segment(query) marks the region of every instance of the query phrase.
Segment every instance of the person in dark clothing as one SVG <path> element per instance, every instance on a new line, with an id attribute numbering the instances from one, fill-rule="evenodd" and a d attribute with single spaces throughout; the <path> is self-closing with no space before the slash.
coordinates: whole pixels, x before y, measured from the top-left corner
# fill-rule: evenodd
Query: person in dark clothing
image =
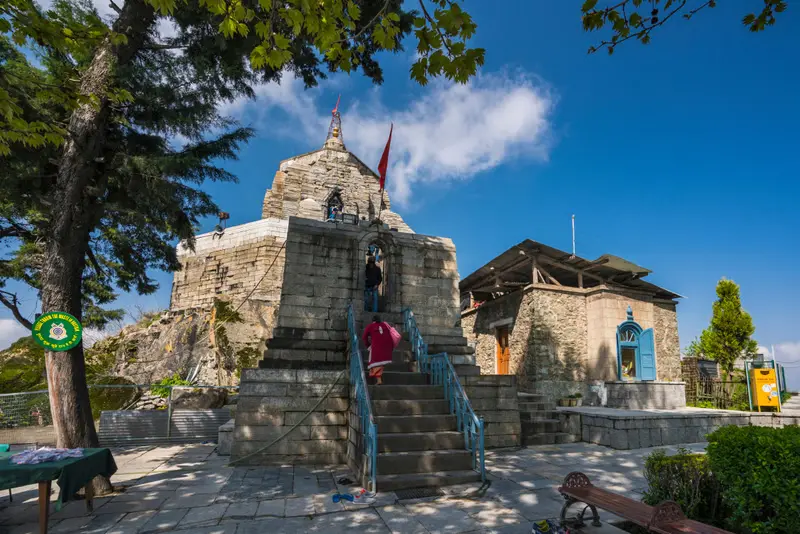
<path id="1" fill-rule="evenodd" d="M 382 282 L 382 273 L 380 268 L 376 264 L 374 256 L 369 256 L 366 267 L 365 278 L 365 311 L 378 312 L 378 288 Z"/>

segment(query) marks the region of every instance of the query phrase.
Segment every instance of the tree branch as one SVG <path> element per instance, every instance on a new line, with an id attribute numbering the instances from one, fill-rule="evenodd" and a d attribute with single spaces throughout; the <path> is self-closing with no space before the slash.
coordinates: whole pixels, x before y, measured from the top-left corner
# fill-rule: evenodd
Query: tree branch
<path id="1" fill-rule="evenodd" d="M 377 21 L 384 13 L 389 6 L 390 0 L 386 0 L 383 6 L 373 18 L 360 30 L 356 34 L 345 39 L 343 39 L 334 44 L 348 41 L 357 39 L 359 37 L 374 25 Z"/>
<path id="2" fill-rule="evenodd" d="M 8 308 L 12 313 L 15 319 L 27 329 L 32 329 L 33 324 L 22 315 L 17 304 L 18 300 L 16 295 L 5 291 L 0 290 L 0 302 Z M 7 299 L 11 296 L 12 300 Z"/>
<path id="3" fill-rule="evenodd" d="M 98 275 L 102 278 L 106 278 L 106 274 L 100 265 L 91 247 L 87 247 L 87 255 L 90 262 L 93 266 Z"/>
<path id="4" fill-rule="evenodd" d="M 441 39 L 444 47 L 447 51 L 450 57 L 451 58 L 455 57 L 447 41 L 447 39 L 442 32 L 438 25 L 428 12 L 424 4 L 424 0 L 419 0 L 419 3 L 422 9 L 425 18 L 430 23 L 432 28 L 435 28 Z"/>

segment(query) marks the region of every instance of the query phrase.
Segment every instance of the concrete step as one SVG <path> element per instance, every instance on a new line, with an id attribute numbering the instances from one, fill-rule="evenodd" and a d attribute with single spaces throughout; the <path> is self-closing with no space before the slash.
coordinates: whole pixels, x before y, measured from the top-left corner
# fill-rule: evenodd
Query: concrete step
<path id="1" fill-rule="evenodd" d="M 558 432 L 554 433 L 546 433 L 531 435 L 526 435 L 523 431 L 522 440 L 523 446 L 550 445 L 555 444 L 576 443 L 581 441 L 580 437 L 572 434 Z"/>
<path id="2" fill-rule="evenodd" d="M 520 403 L 525 402 L 548 402 L 548 398 L 545 395 L 522 392 L 518 392 L 517 395 Z"/>
<path id="3" fill-rule="evenodd" d="M 442 386 L 420 385 L 384 385 L 369 386 L 370 399 L 374 400 L 402 400 L 407 399 L 411 400 L 418 399 L 427 399 L 440 400 L 444 398 L 444 390 Z"/>
<path id="4" fill-rule="evenodd" d="M 474 348 L 468 345 L 431 344 L 429 343 L 428 350 L 430 354 L 446 352 L 450 355 L 474 355 Z"/>
<path id="5" fill-rule="evenodd" d="M 417 473 L 430 473 L 434 472 L 467 470 L 472 467 L 472 457 L 471 452 L 464 449 L 458 450 L 435 450 L 395 452 L 381 453 L 377 455 L 377 472 L 385 475 Z"/>
<path id="6" fill-rule="evenodd" d="M 460 364 L 456 365 L 454 364 L 455 371 L 458 376 L 475 376 L 480 375 L 480 366 L 472 364 Z"/>
<path id="7" fill-rule="evenodd" d="M 560 421 L 557 419 L 544 419 L 534 418 L 536 419 L 524 420 L 521 419 L 522 433 L 528 435 L 544 433 L 556 433 L 560 431 Z"/>
<path id="8" fill-rule="evenodd" d="M 414 372 L 404 372 L 384 371 L 383 376 L 383 383 L 386 385 L 428 385 L 427 376 Z"/>
<path id="9" fill-rule="evenodd" d="M 554 408 L 551 410 L 527 411 L 520 411 L 520 419 L 526 421 L 530 421 L 536 419 L 550 419 L 559 420 L 559 412 Z"/>
<path id="10" fill-rule="evenodd" d="M 385 492 L 403 489 L 407 489 L 429 487 L 440 487 L 475 482 L 480 480 L 480 474 L 472 470 L 464 470 L 460 471 L 455 471 L 431 473 L 421 473 L 386 475 L 379 475 L 377 478 L 377 486 L 381 492 Z"/>
<path id="11" fill-rule="evenodd" d="M 453 449 L 465 449 L 465 442 L 464 433 L 457 431 L 439 431 L 441 432 L 413 433 L 379 434 L 378 439 L 378 452 L 390 452 Z"/>
<path id="12" fill-rule="evenodd" d="M 377 416 L 426 415 L 449 415 L 449 404 L 447 400 L 373 400 L 372 403 L 373 414 Z"/>
<path id="13" fill-rule="evenodd" d="M 551 411 L 555 411 L 556 407 L 555 403 L 549 402 L 532 402 L 522 401 L 522 399 L 518 399 L 518 403 L 520 412 L 528 412 Z"/>
<path id="14" fill-rule="evenodd" d="M 422 415 L 420 416 L 379 416 L 375 417 L 379 435 L 391 433 L 414 433 L 425 432 L 456 431 L 456 415 Z"/>

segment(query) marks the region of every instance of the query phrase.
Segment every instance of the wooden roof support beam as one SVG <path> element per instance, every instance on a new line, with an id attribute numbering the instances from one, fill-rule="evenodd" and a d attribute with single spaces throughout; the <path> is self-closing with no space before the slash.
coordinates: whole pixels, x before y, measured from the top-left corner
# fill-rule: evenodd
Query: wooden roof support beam
<path id="1" fill-rule="evenodd" d="M 572 266 L 548 257 L 546 256 L 539 256 L 539 262 L 543 263 L 575 273 L 581 273 L 585 276 L 596 280 L 602 283 L 606 283 L 606 280 L 599 276 L 588 272 L 584 269 L 579 269 Z"/>
<path id="2" fill-rule="evenodd" d="M 540 273 L 545 275 L 550 281 L 553 285 L 562 286 L 562 284 L 545 269 L 544 268 L 540 266 L 539 269 Z"/>

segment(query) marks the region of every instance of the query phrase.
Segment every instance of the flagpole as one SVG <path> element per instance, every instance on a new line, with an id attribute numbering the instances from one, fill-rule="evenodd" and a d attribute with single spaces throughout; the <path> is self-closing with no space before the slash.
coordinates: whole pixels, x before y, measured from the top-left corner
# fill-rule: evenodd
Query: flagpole
<path id="1" fill-rule="evenodd" d="M 380 198 L 379 210 L 377 220 L 378 220 L 380 225 L 382 225 L 382 222 L 380 218 L 382 210 L 382 207 L 384 203 L 383 199 L 384 195 L 384 189 L 381 189 L 380 192 L 381 193 Z M 380 227 L 379 225 L 379 229 L 380 231 Z"/>

